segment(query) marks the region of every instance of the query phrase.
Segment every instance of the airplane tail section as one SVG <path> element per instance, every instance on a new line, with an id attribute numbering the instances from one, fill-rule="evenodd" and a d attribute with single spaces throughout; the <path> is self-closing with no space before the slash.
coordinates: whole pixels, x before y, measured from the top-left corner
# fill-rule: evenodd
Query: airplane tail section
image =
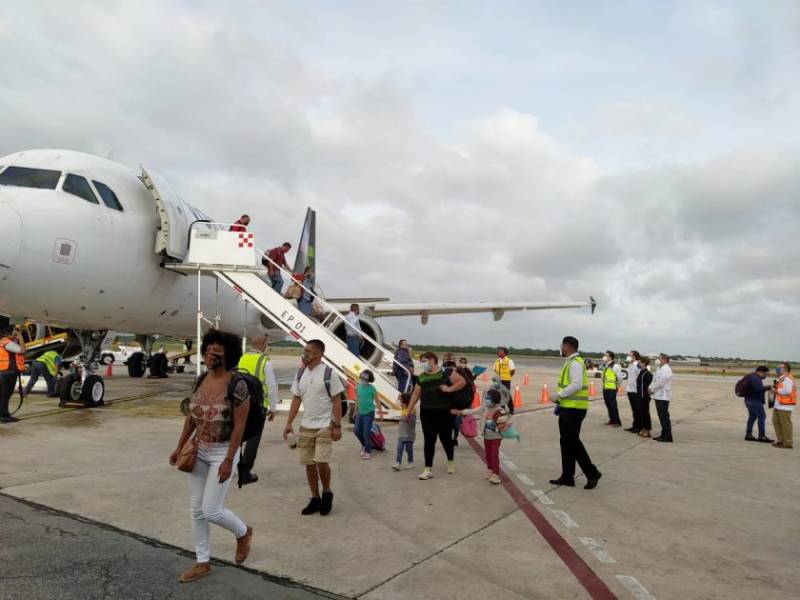
<path id="1" fill-rule="evenodd" d="M 301 278 L 306 269 L 310 267 L 312 271 L 316 273 L 316 212 L 312 209 L 308 207 L 299 243 L 297 249 L 293 272 L 296 278 Z"/>

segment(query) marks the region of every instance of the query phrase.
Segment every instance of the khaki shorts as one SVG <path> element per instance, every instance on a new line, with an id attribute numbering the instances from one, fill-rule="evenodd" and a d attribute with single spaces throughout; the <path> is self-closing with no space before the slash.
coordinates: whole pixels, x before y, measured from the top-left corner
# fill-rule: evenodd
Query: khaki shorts
<path id="1" fill-rule="evenodd" d="M 332 452 L 331 428 L 314 429 L 301 427 L 298 437 L 299 461 L 301 465 L 307 466 L 319 463 L 329 463 Z"/>

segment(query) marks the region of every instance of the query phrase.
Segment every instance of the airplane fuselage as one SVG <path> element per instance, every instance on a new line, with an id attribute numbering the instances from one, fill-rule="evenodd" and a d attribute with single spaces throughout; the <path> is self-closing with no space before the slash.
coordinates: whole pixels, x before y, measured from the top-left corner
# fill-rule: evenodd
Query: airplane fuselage
<path id="1" fill-rule="evenodd" d="M 109 329 L 147 335 L 158 334 L 190 338 L 196 331 L 197 279 L 160 267 L 163 257 L 155 252 L 155 236 L 162 225 L 153 196 L 133 170 L 108 160 L 81 153 L 51 150 L 38 150 L 18 153 L 0 158 L 0 165 L 61 172 L 55 189 L 0 184 L 0 313 L 18 320 L 25 318 L 75 329 L 90 330 Z M 225 328 L 239 332 L 259 326 L 253 310 L 246 318 L 243 302 L 223 285 L 219 292 L 219 311 Z M 64 189 L 68 174 L 103 184 L 114 191 L 122 211 L 106 206 L 96 184 L 89 185 L 98 203 L 91 202 Z M 216 313 L 217 299 L 214 280 L 203 278 L 202 305 L 207 315 Z M 192 219 L 206 217 L 200 211 L 183 202 Z"/>

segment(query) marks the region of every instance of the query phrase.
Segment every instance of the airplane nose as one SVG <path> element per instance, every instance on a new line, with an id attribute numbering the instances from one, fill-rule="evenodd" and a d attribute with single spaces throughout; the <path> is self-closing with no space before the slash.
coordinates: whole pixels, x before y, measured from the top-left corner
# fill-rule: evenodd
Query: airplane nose
<path id="1" fill-rule="evenodd" d="M 22 236 L 22 220 L 20 214 L 10 205 L 4 201 L 0 201 L 0 279 L 5 278 L 11 271 L 16 264 L 18 260 L 21 248 Z"/>

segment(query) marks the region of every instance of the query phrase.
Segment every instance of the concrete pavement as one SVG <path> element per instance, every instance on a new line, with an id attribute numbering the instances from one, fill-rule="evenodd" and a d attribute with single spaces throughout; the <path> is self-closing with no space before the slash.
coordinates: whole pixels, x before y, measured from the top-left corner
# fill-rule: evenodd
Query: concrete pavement
<path id="1" fill-rule="evenodd" d="M 762 594 L 775 598 L 793 598 L 800 583 L 791 555 L 800 527 L 791 515 L 800 486 L 796 452 L 743 441 L 746 410 L 732 392 L 733 381 L 677 379 L 672 410 L 676 444 L 659 444 L 607 426 L 603 402 L 593 404 L 585 422 L 583 439 L 604 476 L 596 490 L 551 487 L 546 480 L 559 475 L 558 434 L 552 411 L 535 405 L 541 383 L 555 384 L 556 370 L 531 366 L 532 386 L 521 387 L 527 405 L 538 409 L 515 418 L 524 441 L 503 444 L 504 470 L 526 499 L 612 593 L 618 598 L 736 598 Z M 298 512 L 308 498 L 302 469 L 280 439 L 281 418 L 267 428 L 256 470 L 263 478 L 257 484 L 229 493 L 228 506 L 256 528 L 249 568 L 349 597 L 370 598 L 533 598 L 588 598 L 589 591 L 504 489 L 483 481 L 484 465 L 468 445 L 462 443 L 455 454 L 459 473 L 447 476 L 439 449 L 432 481 L 417 481 L 417 471 L 392 472 L 393 452 L 361 462 L 351 431 L 334 447 L 335 510 L 329 517 L 301 517 Z M 129 400 L 104 408 L 38 416 L 0 430 L 0 453 L 19 458 L 0 464 L 0 484 L 6 493 L 70 512 L 185 549 L 192 549 L 185 478 L 165 463 L 181 429 L 177 404 L 186 393 L 189 377 L 178 377 L 158 383 L 164 391 L 152 397 L 129 399 L 157 389 L 116 375 L 109 383 L 110 393 Z M 229 558 L 232 544 L 225 531 L 213 529 L 213 556 Z M 395 438 L 394 424 L 383 427 L 392 450 Z M 619 397 L 624 422 L 630 422 L 626 399 Z M 415 448 L 421 462 L 421 433 Z M 517 366 L 520 381 L 526 368 Z"/>

